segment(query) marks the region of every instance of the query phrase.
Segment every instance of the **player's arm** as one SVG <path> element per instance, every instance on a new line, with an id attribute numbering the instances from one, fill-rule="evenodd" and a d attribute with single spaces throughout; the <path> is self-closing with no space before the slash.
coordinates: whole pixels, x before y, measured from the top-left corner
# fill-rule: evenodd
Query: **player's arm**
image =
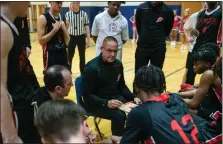
<path id="1" fill-rule="evenodd" d="M 165 21 L 165 25 L 163 26 L 165 26 L 164 31 L 166 36 L 168 36 L 170 33 L 171 32 L 174 20 L 174 15 L 172 10 L 168 10 L 170 11 L 167 11 L 167 15 L 166 13 L 167 17 Z"/>
<path id="2" fill-rule="evenodd" d="M 96 43 L 97 42 L 98 32 L 99 32 L 98 25 L 98 17 L 96 16 L 93 22 L 92 29 L 92 33 L 91 31 L 93 41 Z"/>
<path id="3" fill-rule="evenodd" d="M 70 38 L 68 31 L 64 22 L 65 21 L 60 21 L 62 30 L 63 32 L 64 39 L 67 46 L 69 44 Z"/>
<path id="4" fill-rule="evenodd" d="M 24 20 L 24 27 L 26 36 L 25 39 L 26 47 L 27 47 L 31 49 L 31 46 L 30 37 L 28 24 L 27 17 L 25 17 Z"/>
<path id="5" fill-rule="evenodd" d="M 147 113 L 145 114 L 144 111 L 141 110 L 136 107 L 128 114 L 128 116 L 125 129 L 120 143 L 123 144 L 136 144 L 142 141 L 146 140 L 147 137 L 149 137 L 149 129 L 146 128 L 151 127 L 147 124 L 151 122 L 151 118 L 148 118 L 148 116 L 145 117 L 144 115 L 146 115 Z"/>
<path id="6" fill-rule="evenodd" d="M 192 35 L 191 37 L 191 33 L 189 29 L 194 29 L 195 26 L 193 26 L 192 21 L 194 18 L 194 17 L 192 14 L 187 21 L 185 23 L 183 27 L 184 29 L 184 33 L 186 38 L 188 42 L 192 42 L 193 40 Z"/>
<path id="7" fill-rule="evenodd" d="M 192 98 L 195 94 L 197 90 L 198 89 L 195 89 L 193 90 L 182 92 L 177 93 L 183 98 Z"/>
<path id="8" fill-rule="evenodd" d="M 128 27 L 128 23 L 126 19 L 126 24 L 123 30 L 121 35 L 122 39 L 123 45 L 126 43 L 129 38 Z"/>
<path id="9" fill-rule="evenodd" d="M 211 71 L 207 71 L 201 76 L 200 83 L 200 84 L 194 96 L 191 100 L 187 100 L 185 101 L 189 108 L 193 109 L 197 109 L 198 105 L 199 106 L 203 99 L 206 94 L 207 94 L 210 87 L 214 79 L 213 72 Z"/>
<path id="10" fill-rule="evenodd" d="M 66 25 L 67 30 L 69 27 L 70 22 L 69 19 L 69 14 L 68 11 L 65 15 Z"/>
<path id="11" fill-rule="evenodd" d="M 7 94 L 8 93 L 7 86 L 7 72 L 8 66 L 7 68 L 8 60 L 8 55 L 10 50 L 11 50 L 13 43 L 13 36 L 10 29 L 6 23 L 1 21 L 1 33 L 3 33 L 5 35 L 1 37 L 1 81 L 0 79 L 1 83 L 1 133 L 3 138 L 3 142 L 6 143 L 16 143 L 21 142 L 17 134 L 17 130 L 16 130 L 12 116 L 12 110 L 10 104 L 9 98 Z"/>
<path id="12" fill-rule="evenodd" d="M 40 45 L 44 45 L 45 44 L 54 36 L 57 31 L 57 29 L 53 29 L 52 31 L 47 34 L 46 33 L 46 27 L 47 23 L 46 19 L 44 15 L 41 15 L 39 19 L 38 26 L 38 40 L 40 44 Z"/>

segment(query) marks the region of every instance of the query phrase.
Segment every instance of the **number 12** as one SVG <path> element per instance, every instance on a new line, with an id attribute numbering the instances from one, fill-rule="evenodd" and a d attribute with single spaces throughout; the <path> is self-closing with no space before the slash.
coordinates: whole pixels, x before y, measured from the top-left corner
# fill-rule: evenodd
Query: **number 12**
<path id="1" fill-rule="evenodd" d="M 183 140 L 185 144 L 189 144 L 191 143 L 190 141 L 184 132 L 182 128 L 176 120 L 172 120 L 171 122 L 171 126 L 172 130 L 173 130 L 178 132 L 180 136 Z M 194 129 L 192 130 L 191 131 L 191 136 L 194 142 L 198 144 L 199 142 L 196 136 L 198 133 L 198 132 L 197 128 L 193 122 L 193 121 L 192 117 L 188 114 L 187 114 L 182 117 L 182 121 L 183 125 L 186 125 L 188 121 L 191 121 L 193 124 L 194 125 Z"/>

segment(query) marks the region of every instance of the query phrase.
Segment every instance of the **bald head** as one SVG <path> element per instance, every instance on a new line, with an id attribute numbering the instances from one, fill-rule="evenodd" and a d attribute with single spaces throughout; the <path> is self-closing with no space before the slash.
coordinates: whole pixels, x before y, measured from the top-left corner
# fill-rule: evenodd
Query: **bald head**
<path id="1" fill-rule="evenodd" d="M 50 67 L 45 71 L 44 76 L 44 81 L 46 88 L 50 91 L 54 91 L 56 86 L 59 86 L 64 87 L 64 75 L 68 73 L 71 75 L 70 71 L 65 67 L 60 65 L 55 65 Z"/>

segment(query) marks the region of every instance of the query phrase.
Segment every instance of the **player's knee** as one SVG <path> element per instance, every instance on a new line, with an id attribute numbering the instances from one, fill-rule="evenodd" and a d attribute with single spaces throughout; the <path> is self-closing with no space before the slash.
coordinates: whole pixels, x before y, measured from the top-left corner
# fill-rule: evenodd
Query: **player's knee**
<path id="1" fill-rule="evenodd" d="M 114 118 L 114 120 L 120 122 L 125 122 L 126 118 L 126 115 L 123 111 L 119 110 L 115 113 Z"/>

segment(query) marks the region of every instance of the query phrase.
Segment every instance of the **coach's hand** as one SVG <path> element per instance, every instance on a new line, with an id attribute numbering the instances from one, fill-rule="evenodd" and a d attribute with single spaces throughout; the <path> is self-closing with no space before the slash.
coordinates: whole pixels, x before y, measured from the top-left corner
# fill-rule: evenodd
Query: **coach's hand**
<path id="1" fill-rule="evenodd" d="M 139 104 L 141 104 L 141 100 L 138 98 L 134 98 L 134 102 L 138 105 Z"/>
<path id="2" fill-rule="evenodd" d="M 60 29 L 61 25 L 61 22 L 59 21 L 55 21 L 57 22 L 53 24 L 52 22 L 53 30 L 55 30 L 56 32 Z"/>
<path id="3" fill-rule="evenodd" d="M 109 100 L 108 103 L 108 107 L 111 108 L 116 108 L 120 107 L 123 103 L 122 102 L 118 100 L 112 99 L 113 100 Z"/>

